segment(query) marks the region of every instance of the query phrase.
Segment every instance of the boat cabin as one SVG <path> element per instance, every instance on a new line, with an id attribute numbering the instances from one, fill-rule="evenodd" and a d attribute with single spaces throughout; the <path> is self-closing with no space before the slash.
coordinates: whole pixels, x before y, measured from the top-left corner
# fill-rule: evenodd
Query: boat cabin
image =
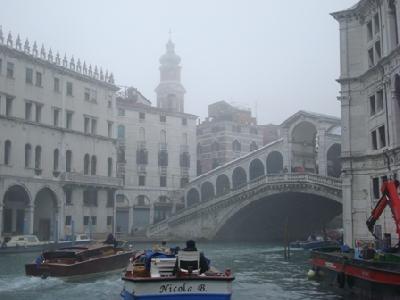
<path id="1" fill-rule="evenodd" d="M 2 243 L 2 247 L 16 247 L 20 246 L 24 247 L 40 245 L 41 245 L 47 242 L 38 241 L 40 240 L 34 235 L 18 235 L 10 237 L 5 237 Z"/>

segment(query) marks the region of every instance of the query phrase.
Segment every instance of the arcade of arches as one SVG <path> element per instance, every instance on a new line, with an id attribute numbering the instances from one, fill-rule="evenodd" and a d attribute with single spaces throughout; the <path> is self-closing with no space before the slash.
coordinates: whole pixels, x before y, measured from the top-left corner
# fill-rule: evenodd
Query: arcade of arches
<path id="1" fill-rule="evenodd" d="M 36 195 L 33 202 L 31 199 L 26 189 L 20 185 L 12 185 L 6 192 L 3 199 L 3 210 L 2 235 L 22 234 L 36 234 L 40 240 L 49 240 L 57 238 L 57 233 L 54 229 L 56 224 L 58 210 L 57 205 L 57 198 L 54 192 L 48 188 L 42 188 Z"/>
<path id="2" fill-rule="evenodd" d="M 289 172 L 284 165 L 284 161 L 282 153 L 276 150 L 269 153 L 264 163 L 260 158 L 255 158 L 250 162 L 248 171 L 241 166 L 234 167 L 231 178 L 226 174 L 221 174 L 217 176 L 214 182 L 210 180 L 202 183 L 200 187 L 193 187 L 186 193 L 186 205 L 189 207 L 201 202 L 208 201 L 216 197 L 219 197 L 228 193 L 232 190 L 238 189 L 250 182 L 266 175 L 276 175 Z M 299 172 L 318 173 L 316 142 L 316 131 L 312 124 L 305 122 L 294 128 L 293 147 L 292 172 Z M 326 152 L 327 170 L 327 176 L 340 177 L 341 171 L 341 164 L 340 159 L 341 147 L 339 143 L 333 143 Z"/>

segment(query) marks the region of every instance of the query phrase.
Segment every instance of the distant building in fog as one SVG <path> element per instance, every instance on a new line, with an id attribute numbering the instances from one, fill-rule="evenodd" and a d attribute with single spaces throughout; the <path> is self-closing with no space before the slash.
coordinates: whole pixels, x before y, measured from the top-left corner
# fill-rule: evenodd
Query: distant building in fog
<path id="1" fill-rule="evenodd" d="M 224 101 L 219 101 L 208 106 L 208 118 L 197 126 L 197 171 L 198 175 L 207 172 L 216 167 L 241 156 L 251 151 L 258 149 L 263 143 L 263 137 L 257 126 L 256 118 L 252 117 L 250 109 L 238 108 Z"/>
<path id="2" fill-rule="evenodd" d="M 132 88 L 127 89 L 125 93 L 117 97 L 118 163 L 118 172 L 124 179 L 124 189 L 118 192 L 117 199 L 117 231 L 123 233 L 137 233 L 147 225 L 163 220 L 175 211 L 181 209 L 184 205 L 179 192 L 184 185 L 196 175 L 196 116 L 184 113 L 184 95 L 185 91 L 180 81 L 180 57 L 175 54 L 173 42 L 169 40 L 166 46 L 167 52 L 160 59 L 160 83 L 156 89 L 157 97 L 157 107 L 153 107 L 150 102 L 136 90 Z"/>
<path id="3" fill-rule="evenodd" d="M 280 132 L 280 125 L 268 124 L 266 125 L 258 125 L 258 127 L 262 134 L 263 138 L 263 145 L 265 145 L 280 138 L 281 133 Z"/>

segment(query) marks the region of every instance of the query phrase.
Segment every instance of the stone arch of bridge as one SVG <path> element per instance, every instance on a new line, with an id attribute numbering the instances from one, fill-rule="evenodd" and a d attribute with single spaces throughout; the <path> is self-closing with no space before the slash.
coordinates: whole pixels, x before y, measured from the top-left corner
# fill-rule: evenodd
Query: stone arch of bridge
<path id="1" fill-rule="evenodd" d="M 215 196 L 214 186 L 211 182 L 207 181 L 201 184 L 201 201 L 203 202 L 208 201 L 214 198 Z"/>
<path id="2" fill-rule="evenodd" d="M 242 187 L 247 184 L 247 176 L 246 172 L 244 168 L 240 166 L 238 166 L 234 168 L 232 175 L 232 188 L 234 189 L 238 189 Z"/>
<path id="3" fill-rule="evenodd" d="M 334 143 L 327 149 L 326 153 L 327 165 L 327 175 L 333 177 L 340 177 L 341 173 L 341 144 L 339 143 Z"/>
<path id="4" fill-rule="evenodd" d="M 200 203 L 200 194 L 198 190 L 198 189 L 193 187 L 187 192 L 186 199 L 186 207 L 190 207 L 195 205 L 199 203 Z"/>
<path id="5" fill-rule="evenodd" d="M 316 150 L 317 142 L 317 127 L 314 123 L 309 120 L 303 120 L 293 126 L 290 132 L 289 138 L 291 145 L 292 151 L 291 164 L 293 172 L 308 172 L 315 173 L 317 169 L 317 154 Z"/>
<path id="6" fill-rule="evenodd" d="M 265 167 L 263 163 L 259 158 L 255 158 L 250 162 L 249 171 L 249 180 L 251 181 L 265 175 Z"/>
<path id="7" fill-rule="evenodd" d="M 284 169 L 283 162 L 283 155 L 278 151 L 273 151 L 267 154 L 266 163 L 267 174 L 277 174 L 282 173 Z"/>
<path id="8" fill-rule="evenodd" d="M 217 239 L 223 236 L 227 236 L 224 230 L 237 224 L 238 228 L 234 228 L 232 232 L 239 232 L 241 224 L 245 225 L 250 222 L 257 226 L 265 220 L 269 220 L 272 227 L 274 222 L 279 223 L 275 229 L 281 233 L 284 225 L 281 221 L 288 217 L 291 224 L 291 228 L 296 232 L 296 236 L 299 237 L 299 231 L 295 228 L 305 223 L 304 229 L 319 227 L 321 230 L 325 223 L 341 213 L 342 205 L 338 196 L 330 196 L 323 192 L 311 188 L 309 191 L 281 192 L 274 190 L 270 190 L 253 195 L 223 211 L 227 213 L 218 217 L 218 221 L 213 224 L 213 232 L 206 238 L 213 239 Z M 292 235 L 291 238 L 296 238 Z M 283 238 L 278 236 L 277 238 Z"/>
<path id="9" fill-rule="evenodd" d="M 223 195 L 229 193 L 230 189 L 231 189 L 230 185 L 230 181 L 228 176 L 224 174 L 220 174 L 222 175 L 218 175 L 216 179 L 216 196 L 218 197 Z"/>

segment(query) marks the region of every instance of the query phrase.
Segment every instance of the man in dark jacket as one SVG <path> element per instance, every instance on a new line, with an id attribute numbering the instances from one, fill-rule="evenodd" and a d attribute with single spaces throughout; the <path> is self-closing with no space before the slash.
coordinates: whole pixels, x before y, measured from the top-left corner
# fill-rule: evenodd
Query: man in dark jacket
<path id="1" fill-rule="evenodd" d="M 102 243 L 112 245 L 115 247 L 117 247 L 118 242 L 117 241 L 111 232 L 107 237 L 107 239 Z"/>
<path id="2" fill-rule="evenodd" d="M 209 268 L 210 260 L 206 258 L 202 252 L 200 252 L 200 273 L 203 273 L 209 270 Z M 180 251 L 198 251 L 196 247 L 195 241 L 191 240 L 188 240 L 186 243 L 186 247 Z"/>

